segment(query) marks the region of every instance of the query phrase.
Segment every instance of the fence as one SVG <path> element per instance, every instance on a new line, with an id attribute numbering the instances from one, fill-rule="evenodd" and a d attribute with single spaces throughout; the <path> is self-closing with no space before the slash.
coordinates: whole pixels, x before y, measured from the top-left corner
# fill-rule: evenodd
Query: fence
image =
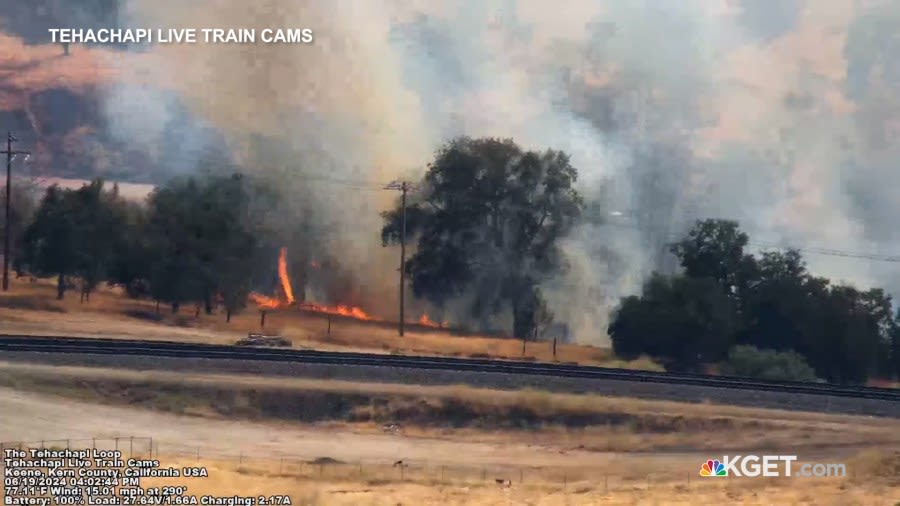
<path id="1" fill-rule="evenodd" d="M 145 437 L 126 436 L 128 437 L 66 439 L 46 440 L 25 442 L 21 441 L 9 442 L 0 442 L 0 455 L 7 449 L 39 448 L 44 449 L 87 449 L 110 450 L 120 450 L 124 458 L 141 457 L 152 458 L 154 445 L 152 437 Z M 0 469 L 3 465 L 2 458 L 0 460 Z"/>
<path id="2" fill-rule="evenodd" d="M 565 488 L 583 486 L 588 483 L 593 487 L 611 491 L 618 487 L 649 486 L 662 475 L 622 476 L 598 476 L 596 472 L 589 469 L 566 469 L 516 466 L 467 466 L 408 460 L 386 461 L 371 460 L 347 462 L 329 457 L 320 457 L 242 452 L 237 453 L 165 442 L 148 437 L 127 436 L 114 438 L 91 438 L 30 441 L 12 441 L 0 442 L 0 456 L 7 448 L 24 449 L 34 448 L 120 450 L 123 458 L 152 459 L 160 460 L 162 465 L 187 466 L 217 464 L 243 472 L 252 472 L 310 480 L 364 481 L 372 485 L 400 482 L 417 483 L 427 485 L 470 485 L 485 484 L 507 486 L 532 482 Z M 684 472 L 681 479 L 690 481 L 695 473 Z M 4 463 L 0 457 L 0 470 Z"/>
<path id="3" fill-rule="evenodd" d="M 700 461 L 687 468 L 682 461 L 668 467 L 652 468 L 624 464 L 615 457 L 610 457 L 605 467 L 553 467 L 449 465 L 436 462 L 397 460 L 373 460 L 348 462 L 329 457 L 316 457 L 256 452 L 231 452 L 201 447 L 192 447 L 161 441 L 148 437 L 126 436 L 128 437 L 0 442 L 0 469 L 3 469 L 2 450 L 10 448 L 22 449 L 31 448 L 120 450 L 123 458 L 158 459 L 162 466 L 216 466 L 238 472 L 315 481 L 360 481 L 372 486 L 403 482 L 429 486 L 446 485 L 473 486 L 483 485 L 507 487 L 526 484 L 549 489 L 575 493 L 592 490 L 608 493 L 620 491 L 650 490 L 660 485 L 674 486 L 680 489 L 700 487 L 714 482 L 727 488 L 738 486 L 740 481 L 705 479 L 698 476 Z M 851 468 L 846 478 L 856 479 Z M 768 482 L 783 480 L 787 478 L 767 478 Z"/>

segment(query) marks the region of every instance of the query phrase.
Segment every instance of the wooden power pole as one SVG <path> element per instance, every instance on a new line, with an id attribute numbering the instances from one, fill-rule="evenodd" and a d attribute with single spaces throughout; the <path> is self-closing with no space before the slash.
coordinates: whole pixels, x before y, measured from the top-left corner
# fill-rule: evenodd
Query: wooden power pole
<path id="1" fill-rule="evenodd" d="M 398 332 L 400 337 L 404 336 L 405 328 L 405 285 L 406 281 L 405 270 L 406 250 L 405 246 L 406 234 L 406 219 L 407 195 L 410 185 L 406 181 L 398 182 L 395 181 L 389 184 L 385 189 L 398 190 L 401 192 L 401 212 L 400 251 L 399 284 L 399 313 Z"/>
<path id="2" fill-rule="evenodd" d="M 3 266 L 2 291 L 8 291 L 9 287 L 9 270 L 10 250 L 11 228 L 11 166 L 13 157 L 19 154 L 30 155 L 30 151 L 12 150 L 12 144 L 18 140 L 8 131 L 6 150 L 0 152 L 6 155 L 6 177 L 5 200 L 4 242 L 3 257 Z"/>

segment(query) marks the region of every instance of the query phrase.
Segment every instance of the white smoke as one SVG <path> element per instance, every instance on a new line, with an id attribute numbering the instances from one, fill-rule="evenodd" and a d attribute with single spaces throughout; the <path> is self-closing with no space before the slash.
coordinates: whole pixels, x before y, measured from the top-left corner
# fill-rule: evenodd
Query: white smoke
<path id="1" fill-rule="evenodd" d="M 900 247 L 900 237 L 892 225 L 900 185 L 884 181 L 894 148 L 876 144 L 884 123 L 900 117 L 889 44 L 865 43 L 876 19 L 888 19 L 900 30 L 896 6 L 861 7 L 851 0 L 824 3 L 793 0 L 765 10 L 751 0 L 544 1 L 540 0 L 427 1 L 348 0 L 328 2 L 130 0 L 122 13 L 132 25 L 168 27 L 311 27 L 317 40 L 310 46 L 244 45 L 169 45 L 117 60 L 124 73 L 179 93 L 193 114 L 224 132 L 234 153 L 253 163 L 247 140 L 256 133 L 281 140 L 300 155 L 282 157 L 278 174 L 283 191 L 313 196 L 317 220 L 326 216 L 331 232 L 327 247 L 339 252 L 380 305 L 391 308 L 396 262 L 394 252 L 380 247 L 378 211 L 389 205 L 396 194 L 316 179 L 317 174 L 350 181 L 388 182 L 410 171 L 419 176 L 438 144 L 451 135 L 511 137 L 527 149 L 557 148 L 569 152 L 580 173 L 579 188 L 596 206 L 596 223 L 581 227 L 566 244 L 570 268 L 565 276 L 545 286 L 555 315 L 573 326 L 580 341 L 602 342 L 612 299 L 636 291 L 649 270 L 667 268 L 664 246 L 700 216 L 737 218 L 755 241 L 870 251 Z M 144 134 L 166 119 L 167 101 L 121 89 L 108 100 L 108 114 L 124 132 Z M 817 273 L 866 284 L 886 278 L 883 266 L 813 255 L 809 259 Z M 849 81 L 866 93 L 847 94 Z"/>

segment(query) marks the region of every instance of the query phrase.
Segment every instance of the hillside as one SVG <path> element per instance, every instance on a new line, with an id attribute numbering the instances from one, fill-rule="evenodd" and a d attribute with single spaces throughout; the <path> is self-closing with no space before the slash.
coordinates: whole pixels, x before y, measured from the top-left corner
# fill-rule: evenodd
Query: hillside
<path id="1" fill-rule="evenodd" d="M 20 38 L 0 32 L 0 130 L 11 130 L 21 142 L 19 147 L 31 150 L 33 155 L 29 163 L 18 171 L 20 175 L 36 177 L 56 177 L 84 179 L 100 176 L 110 180 L 146 183 L 156 183 L 171 175 L 153 152 L 147 152 L 147 143 L 135 144 L 129 139 L 118 136 L 107 112 L 109 96 L 135 86 L 145 89 L 134 76 L 123 76 L 116 63 L 124 58 L 139 58 L 140 54 L 105 48 L 72 47 L 66 56 L 62 47 L 48 44 L 28 45 Z M 179 113 L 177 126 L 161 125 L 170 130 L 174 141 L 192 126 L 182 104 L 172 95 L 170 102 Z M 167 90 L 153 90 L 161 94 L 168 94 Z"/>

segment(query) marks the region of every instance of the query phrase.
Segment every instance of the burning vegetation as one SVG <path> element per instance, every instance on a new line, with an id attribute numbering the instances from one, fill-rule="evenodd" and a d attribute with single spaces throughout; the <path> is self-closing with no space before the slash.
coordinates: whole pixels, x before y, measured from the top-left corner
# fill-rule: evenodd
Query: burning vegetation
<path id="1" fill-rule="evenodd" d="M 330 305 L 319 304 L 311 302 L 297 302 L 295 298 L 287 267 L 287 248 L 281 247 L 278 262 L 278 294 L 274 296 L 268 296 L 255 292 L 249 293 L 249 299 L 261 310 L 273 310 L 294 307 L 300 310 L 317 313 L 333 315 L 351 318 L 363 321 L 384 322 L 385 320 L 371 315 L 359 307 L 342 304 Z M 448 328 L 447 322 L 437 323 L 431 320 L 427 314 L 423 313 L 415 323 L 423 327 L 438 328 Z M 313 260 L 310 265 L 316 269 L 320 265 Z"/>

